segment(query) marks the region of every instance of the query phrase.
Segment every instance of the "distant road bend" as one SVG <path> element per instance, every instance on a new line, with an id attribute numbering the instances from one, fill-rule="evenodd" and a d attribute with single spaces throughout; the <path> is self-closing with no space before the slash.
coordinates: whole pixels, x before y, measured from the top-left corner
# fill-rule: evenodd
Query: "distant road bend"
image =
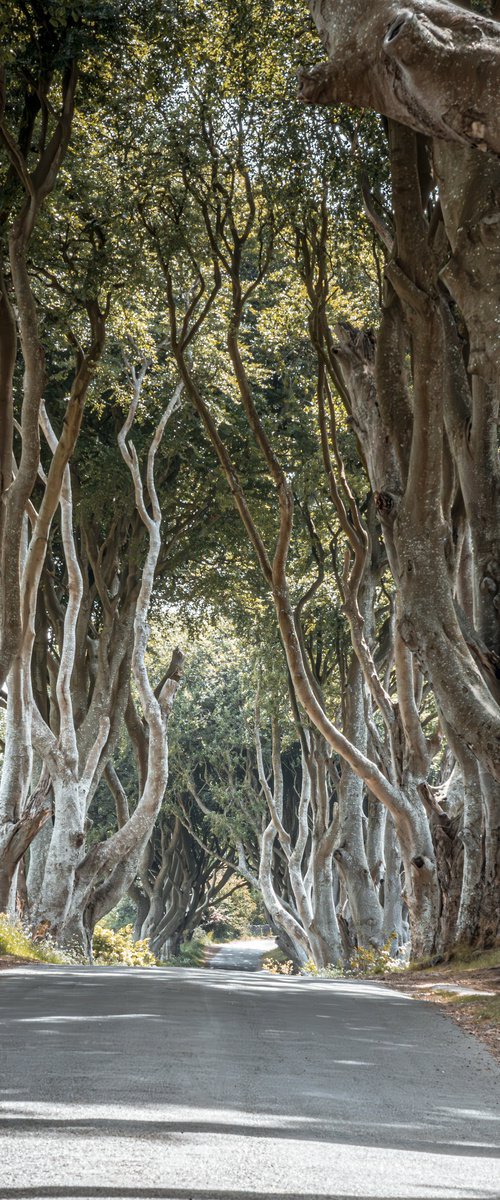
<path id="1" fill-rule="evenodd" d="M 500 1192 L 500 1070 L 486 1050 L 459 1030 L 434 1007 L 374 984 L 299 980 L 231 971 L 94 969 L 76 968 L 31 968 L 3 973 L 0 979 L 1 1095 L 0 1200 L 131 1198 L 135 1200 L 309 1200 L 322 1198 L 499 1200 Z"/>
<path id="2" fill-rule="evenodd" d="M 252 938 L 247 940 L 243 939 L 221 945 L 208 963 L 211 969 L 257 971 L 261 969 L 263 956 L 277 946 L 274 938 Z"/>

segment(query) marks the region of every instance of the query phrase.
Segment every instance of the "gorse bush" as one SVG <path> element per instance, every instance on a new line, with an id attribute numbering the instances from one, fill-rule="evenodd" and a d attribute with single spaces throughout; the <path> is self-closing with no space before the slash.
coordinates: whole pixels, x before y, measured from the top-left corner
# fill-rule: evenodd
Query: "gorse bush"
<path id="1" fill-rule="evenodd" d="M 388 971 L 400 970 L 403 964 L 394 957 L 394 943 L 396 934 L 392 934 L 383 946 L 375 948 L 367 947 L 358 947 L 350 959 L 345 974 L 354 975 L 373 975 L 382 974 Z"/>
<path id="2" fill-rule="evenodd" d="M 56 964 L 64 964 L 71 961 L 69 957 L 55 947 L 47 936 L 42 940 L 35 940 L 28 930 L 24 929 L 20 923 L 11 919 L 4 913 L 0 913 L 0 955 L 10 955 L 28 960 Z"/>
<path id="3" fill-rule="evenodd" d="M 344 975 L 344 969 L 340 966 L 330 964 L 322 968 L 317 967 L 311 958 L 304 965 L 300 972 L 315 977 L 329 979 L 333 979 L 342 978 Z"/>
<path id="4" fill-rule="evenodd" d="M 149 938 L 133 941 L 133 925 L 127 925 L 116 931 L 99 924 L 95 928 L 93 938 L 93 955 L 95 963 L 104 965 L 121 963 L 128 966 L 148 967 L 156 965 L 156 959 L 149 946 Z"/>
<path id="5" fill-rule="evenodd" d="M 298 973 L 297 968 L 291 959 L 287 958 L 278 948 L 263 957 L 262 964 L 263 969 L 272 974 L 287 975 L 294 975 Z"/>
<path id="6" fill-rule="evenodd" d="M 345 966 L 341 964 L 330 964 L 323 968 L 318 968 L 310 958 L 301 969 L 301 973 L 320 978 L 329 979 L 338 979 L 353 976 L 363 977 L 383 974 L 390 971 L 400 971 L 407 965 L 399 959 L 394 957 L 395 934 L 392 934 L 382 947 L 358 947 L 351 956 Z"/>

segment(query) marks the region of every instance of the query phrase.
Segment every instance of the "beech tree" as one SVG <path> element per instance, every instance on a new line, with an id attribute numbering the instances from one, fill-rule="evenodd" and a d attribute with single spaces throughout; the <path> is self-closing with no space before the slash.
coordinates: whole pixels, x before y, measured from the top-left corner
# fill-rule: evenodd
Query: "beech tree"
<path id="1" fill-rule="evenodd" d="M 44 443 L 31 446 L 28 430 L 18 425 L 21 444 L 36 449 L 38 481 L 30 483 L 23 519 L 17 621 L 22 639 L 7 678 L 7 734 L 1 785 L 1 907 L 14 904 L 17 867 L 29 847 L 26 883 L 21 870 L 18 898 L 26 919 L 61 941 L 88 946 L 94 922 L 114 904 L 133 879 L 161 800 L 161 765 L 165 762 L 155 704 L 166 721 L 169 689 L 178 682 L 180 654 L 164 670 L 151 700 L 140 667 L 138 621 L 144 628 L 153 588 L 172 571 L 175 554 L 184 559 L 187 530 L 192 536 L 215 490 L 198 482 L 205 475 L 189 432 L 181 450 L 162 451 L 158 491 L 164 515 L 161 543 L 155 531 L 160 520 L 152 471 L 158 445 L 148 448 L 151 420 L 176 413 L 181 391 L 163 378 L 159 394 L 148 382 L 148 419 L 139 413 L 137 440 L 149 464 L 143 481 L 135 459 L 126 452 L 121 469 L 117 436 L 132 392 L 134 410 L 144 408 L 143 382 L 160 355 L 150 311 L 137 300 L 139 247 L 124 240 L 125 213 L 110 210 L 119 157 L 112 155 L 100 171 L 100 149 L 84 117 L 74 134 L 71 178 L 55 179 L 51 205 L 32 243 L 26 273 L 37 323 L 37 355 L 48 364 L 43 380 L 47 407 L 37 392 L 36 424 L 43 427 Z M 103 108 L 103 88 L 118 45 L 100 40 L 117 31 L 116 13 L 107 29 L 106 5 L 80 19 L 75 8 L 69 16 L 63 6 L 48 22 L 49 44 L 59 67 L 66 53 L 81 54 L 84 98 L 99 123 Z M 137 803 L 104 848 L 88 843 L 93 795 L 105 770 L 112 773 L 112 758 L 124 715 L 131 730 L 140 723 L 143 733 L 143 771 Z M 132 47 L 133 14 L 129 10 L 118 41 Z M 93 382 L 92 402 L 75 457 L 84 405 Z M 55 120 L 53 93 L 38 120 Z M 96 49 L 105 52 L 91 78 L 89 58 Z M 155 555 L 152 567 L 144 544 L 154 533 Z M 11 400 L 16 415 L 20 392 L 16 372 Z M 92 41 L 93 19 L 101 19 L 98 42 Z M 175 485 L 181 465 L 187 465 L 181 488 Z M 4 578 L 2 594 L 8 607 L 12 599 Z M 147 761 L 154 748 L 155 784 Z M 5 286 L 10 294 L 14 282 L 8 273 Z M 105 332 L 111 334 L 104 358 Z M 9 101 L 9 119 L 17 105 Z M 9 649 L 16 648 L 13 629 Z M 77 359 L 72 378 L 71 356 Z"/>
<path id="2" fill-rule="evenodd" d="M 128 889 L 138 904 L 137 931 L 150 935 L 159 954 L 187 936 L 224 879 L 243 877 L 259 887 L 275 927 L 299 960 L 311 956 L 320 966 L 350 955 L 354 945 L 402 944 L 410 927 L 413 954 L 448 953 L 457 942 L 486 945 L 497 937 L 500 839 L 499 676 L 498 243 L 497 5 L 444 3 L 310 4 L 328 62 L 306 16 L 292 0 L 251 0 L 232 11 L 218 0 L 202 6 L 183 1 L 160 13 L 131 6 L 119 31 L 100 7 L 87 18 L 62 7 L 33 43 L 23 16 L 17 45 L 32 64 L 28 75 L 7 64 L 3 137 L 10 253 L 28 208 L 34 220 L 14 262 L 4 254 L 0 349 L 4 366 L 3 515 L 13 504 L 2 572 L 7 728 L 2 785 L 2 906 L 13 899 L 17 867 L 31 846 L 17 894 L 39 926 L 88 944 L 93 923 Z M 157 714 L 169 664 L 145 649 L 147 607 L 162 629 L 172 619 L 190 648 L 224 617 L 260 668 L 258 712 L 253 666 L 230 712 L 222 705 L 217 730 L 191 693 L 181 713 L 189 738 L 176 737 L 171 792 L 164 795 L 166 725 Z M 99 16 L 111 46 L 91 78 L 91 28 Z M 105 781 L 116 809 L 103 835 L 91 827 Z M 81 117 L 68 81 L 78 58 L 85 109 Z M 133 393 L 135 455 L 120 432 Z M 52 144 L 56 157 L 37 200 L 35 183 Z M 136 780 L 123 775 L 123 738 L 136 758 Z M 298 103 L 293 75 L 300 60 L 315 64 L 302 73 Z M 218 762 L 199 729 L 228 751 Z M 164 440 L 156 445 L 154 428 L 170 413 Z M 21 301 L 30 299 L 28 344 Z"/>
<path id="3" fill-rule="evenodd" d="M 362 1 L 345 4 L 339 0 L 310 0 L 309 7 L 330 61 L 319 65 L 303 75 L 301 96 L 305 101 L 316 103 L 346 103 L 373 109 L 425 136 L 459 143 L 497 154 L 500 149 L 500 132 L 496 102 L 500 65 L 499 29 L 496 22 L 476 11 L 463 11 L 472 7 L 434 0 L 418 0 L 403 7 L 393 0 L 380 0 L 368 11 Z M 490 7 L 493 16 L 499 16 L 494 2 Z"/>
<path id="4" fill-rule="evenodd" d="M 384 244 L 386 257 L 382 317 L 376 341 L 343 336 L 338 354 L 347 400 L 365 456 L 399 595 L 398 634 L 432 682 L 443 730 L 460 764 L 464 781 L 464 880 L 459 935 L 474 939 L 480 922 L 485 939 L 496 936 L 498 907 L 499 741 L 498 676 L 498 399 L 495 369 L 497 304 L 492 290 L 498 255 L 496 214 L 498 179 L 494 127 L 496 107 L 492 90 L 498 24 L 454 5 L 415 5 L 398 14 L 382 4 L 355 27 L 355 6 L 310 6 L 332 55 L 343 45 L 345 74 L 327 98 L 371 105 L 388 117 L 393 211 L 388 226 L 368 197 L 368 208 Z M 370 360 L 374 389 L 360 401 L 360 382 Z M 364 85 L 353 67 L 364 36 Z M 478 819 L 485 824 L 485 859 L 478 843 Z M 395 79 L 396 111 L 389 101 L 387 84 Z M 411 350 L 411 377 L 407 372 L 407 350 Z M 314 99 L 306 81 L 304 98 Z M 334 79 L 335 67 L 323 68 Z M 425 75 L 425 101 L 420 89 Z M 468 141 L 469 149 L 454 143 Z"/>
<path id="5" fill-rule="evenodd" d="M 390 402 L 401 406 L 393 417 L 395 462 L 408 454 L 407 502 L 398 509 L 398 484 L 378 486 L 367 461 L 375 453 L 372 427 L 363 451 L 378 513 L 391 512 L 396 546 L 385 537 L 387 558 L 398 593 L 397 630 L 394 653 L 397 702 L 374 668 L 369 621 L 370 600 L 364 612 L 361 597 L 367 586 L 374 535 L 356 511 L 359 504 L 339 456 L 333 428 L 333 456 L 324 433 L 328 391 L 322 373 L 326 371 L 354 421 L 355 411 L 347 379 L 332 361 L 342 357 L 328 330 L 322 329 L 327 351 L 320 350 L 318 377 L 323 456 L 332 502 L 349 546 L 344 595 L 355 653 L 361 673 L 356 725 L 351 734 L 331 720 L 311 681 L 292 604 L 287 566 L 293 535 L 294 490 L 248 367 L 248 314 L 264 281 L 289 218 L 268 193 L 265 169 L 251 144 L 251 122 L 227 112 L 227 121 L 234 121 L 234 152 L 225 141 L 226 131 L 205 107 L 199 125 L 198 160 L 191 154 L 180 164 L 178 191 L 171 199 L 171 219 L 176 220 L 198 274 L 189 308 L 182 304 L 161 224 L 143 211 L 145 226 L 157 250 L 166 281 L 173 351 L 182 378 L 216 452 L 262 572 L 274 598 L 278 620 L 297 699 L 331 749 L 345 760 L 344 780 L 360 778 L 370 793 L 388 808 L 394 822 L 405 863 L 405 894 L 411 913 L 414 950 L 425 952 L 448 944 L 455 936 L 478 937 L 477 848 L 469 836 L 471 825 L 466 807 L 463 835 L 475 863 L 470 876 L 468 855 L 457 894 L 449 885 L 449 863 L 456 858 L 458 878 L 461 872 L 461 845 L 450 816 L 433 790 L 435 744 L 424 737 L 414 691 L 420 672 L 431 681 L 441 729 L 450 747 L 458 729 L 469 750 L 482 755 L 486 772 L 496 770 L 495 707 L 491 687 L 496 665 L 477 641 L 476 629 L 468 636 L 455 605 L 454 584 L 445 555 L 446 541 L 437 519 L 444 487 L 443 428 L 430 420 L 429 378 L 436 406 L 443 393 L 431 379 L 438 367 L 428 307 L 417 305 L 425 267 L 428 291 L 431 267 L 417 238 L 412 204 L 430 205 L 430 177 L 404 175 L 404 154 L 399 142 L 392 168 L 400 170 L 401 215 L 395 206 L 396 229 L 413 257 L 415 280 L 402 269 L 402 255 L 393 252 L 385 270 L 388 282 L 401 303 L 418 306 L 407 318 L 412 338 L 418 311 L 425 366 L 418 376 L 422 406 L 402 405 L 406 347 L 402 330 L 392 320 L 391 337 L 399 336 L 400 359 L 391 382 Z M 194 339 L 220 303 L 229 304 L 227 350 L 235 383 L 255 446 L 276 491 L 278 527 L 272 554 L 251 511 L 248 496 L 191 359 Z M 385 751 L 378 724 L 367 726 L 366 698 L 385 725 Z M 379 232 L 386 227 L 369 193 L 364 197 Z M 379 362 L 387 374 L 397 360 L 384 344 Z M 198 211 L 202 232 L 188 232 L 188 208 Z M 457 651 L 464 669 L 463 688 L 456 688 Z M 402 416 L 410 444 L 404 447 L 396 420 Z M 497 842 L 488 820 L 488 857 Z M 439 597 L 430 609 L 428 598 L 439 579 Z M 482 879 L 492 879 L 491 865 L 482 864 Z M 464 724 L 464 694 L 469 698 L 468 726 Z M 378 454 L 390 446 L 387 430 Z M 466 915 L 469 906 L 477 914 L 471 924 Z M 207 237 L 212 263 L 202 247 Z M 312 325 L 312 340 L 318 350 L 318 336 Z M 409 563 L 403 579 L 399 562 Z M 366 728 L 372 731 L 368 750 Z M 420 361 L 413 346 L 413 363 Z M 415 364 L 413 391 L 417 395 Z"/>
<path id="6" fill-rule="evenodd" d="M 4 151 L 3 201 L 1 226 L 2 256 L 0 267 L 0 360 L 2 421 L 0 535 L 0 683 L 8 682 L 6 746 L 0 791 L 1 861 L 0 906 L 6 906 L 16 866 L 48 814 L 46 777 L 30 796 L 32 768 L 31 705 L 31 663 L 34 633 L 34 614 L 47 541 L 62 491 L 66 468 L 79 434 L 86 397 L 104 345 L 106 308 L 101 309 L 96 293 L 87 294 L 82 308 L 86 318 L 81 342 L 70 332 L 75 359 L 61 434 L 51 442 L 52 457 L 44 479 L 44 491 L 38 511 L 31 498 L 40 469 L 40 421 L 47 378 L 40 306 L 33 280 L 31 248 L 44 206 L 54 189 L 68 148 L 73 124 L 79 65 L 94 35 L 98 16 L 110 33 L 110 11 L 107 5 L 83 12 L 76 6 L 61 5 L 51 16 L 35 6 L 21 12 L 17 4 L 7 5 L 2 14 L 2 32 L 11 48 L 3 67 L 1 95 L 0 138 Z M 23 369 L 21 404 L 16 406 L 17 333 Z M 31 525 L 31 538 L 27 531 L 28 517 Z"/>
<path id="7" fill-rule="evenodd" d="M 433 944 L 438 890 L 435 862 L 425 811 L 417 794 L 413 803 L 356 742 L 342 734 L 326 714 L 323 700 L 318 694 L 306 665 L 298 617 L 294 614 L 286 568 L 292 535 L 294 502 L 294 492 L 261 419 L 239 345 L 244 308 L 265 275 L 274 247 L 273 221 L 265 194 L 258 201 L 250 174 L 243 161 L 243 145 L 239 139 L 237 165 L 227 167 L 225 158 L 220 159 L 222 174 L 234 172 L 233 182 L 218 181 L 217 189 L 222 197 L 214 208 L 202 180 L 186 181 L 186 190 L 200 207 L 215 261 L 211 290 L 207 287 L 202 266 L 198 266 L 200 284 L 191 305 L 179 320 L 172 267 L 159 247 L 166 283 L 170 318 L 172 347 L 186 390 L 200 414 L 232 492 L 242 520 L 275 603 L 281 635 L 296 696 L 312 723 L 334 752 L 339 753 L 379 800 L 388 805 L 401 824 L 400 832 L 407 857 L 407 890 L 414 916 L 414 941 L 425 948 Z M 246 417 L 267 472 L 276 488 L 279 515 L 277 538 L 271 556 L 265 545 L 230 456 L 194 377 L 186 353 L 201 320 L 205 319 L 222 287 L 222 270 L 226 273 L 233 294 L 228 333 L 228 353 Z M 243 281 L 247 277 L 243 251 L 253 254 L 253 236 L 258 247 L 254 279 L 245 287 Z M 410 862 L 421 857 L 425 863 L 429 886 L 418 886 Z M 242 226 L 233 209 L 233 195 L 238 195 L 238 174 L 244 191 Z M 218 165 L 212 131 L 206 133 L 211 159 L 212 180 Z M 357 741 L 362 733 L 357 713 Z M 159 237 L 154 226 L 149 226 L 153 238 Z M 191 241 L 190 253 L 193 260 L 196 251 Z M 358 795 L 358 812 L 363 797 Z M 367 882 L 370 874 L 363 868 Z"/>

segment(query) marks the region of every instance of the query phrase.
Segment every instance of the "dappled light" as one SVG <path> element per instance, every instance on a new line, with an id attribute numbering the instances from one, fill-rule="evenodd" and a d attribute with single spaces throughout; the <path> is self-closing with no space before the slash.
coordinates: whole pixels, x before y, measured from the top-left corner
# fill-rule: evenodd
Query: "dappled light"
<path id="1" fill-rule="evenodd" d="M 128 1163 L 131 1189 L 145 1170 L 152 1187 L 212 1195 L 206 1187 L 207 1172 L 217 1178 L 219 1196 L 237 1194 L 248 1173 L 248 1195 L 259 1194 L 253 1174 L 258 1163 L 258 1181 L 271 1195 L 331 1196 L 330 1175 L 334 1170 L 341 1194 L 354 1194 L 362 1177 L 367 1198 L 382 1196 L 376 1181 L 383 1172 L 389 1198 L 403 1196 L 446 1196 L 495 1196 L 500 1154 L 497 1132 L 500 1111 L 491 1092 L 492 1062 L 432 1009 L 378 984 L 282 978 L 252 974 L 172 968 L 154 971 L 52 967 L 9 973 L 4 976 L 0 1031 L 6 1069 L 0 1096 L 0 1132 L 10 1155 L 22 1155 L 27 1186 L 50 1186 L 45 1169 L 40 1166 L 40 1146 L 51 1145 L 51 1164 L 74 1162 L 72 1178 L 82 1187 L 103 1184 L 98 1163 L 103 1156 L 110 1185 L 119 1186 L 123 1157 Z M 29 1050 L 32 1066 L 29 1079 L 24 1077 L 20 1050 Z M 50 1044 L 50 1091 L 47 1095 L 45 1055 Z M 411 1104 L 406 1100 L 408 1072 L 412 1078 Z M 465 1072 L 468 1086 L 459 1099 Z M 92 987 L 80 990 L 81 979 Z"/>

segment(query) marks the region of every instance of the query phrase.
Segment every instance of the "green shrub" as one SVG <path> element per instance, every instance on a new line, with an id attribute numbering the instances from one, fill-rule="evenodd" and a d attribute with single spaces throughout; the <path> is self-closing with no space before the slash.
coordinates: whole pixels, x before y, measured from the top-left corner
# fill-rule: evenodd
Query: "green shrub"
<path id="1" fill-rule="evenodd" d="M 48 937 L 38 940 L 34 939 L 30 932 L 24 929 L 18 921 L 13 921 L 4 913 L 0 913 L 0 955 L 10 955 L 28 960 L 56 964 L 65 964 L 71 961 L 70 957 L 56 948 Z"/>
<path id="2" fill-rule="evenodd" d="M 192 967 L 203 967 L 205 964 L 205 940 L 199 937 L 181 945 L 178 954 L 166 960 L 165 966 Z"/>
<path id="3" fill-rule="evenodd" d="M 99 965 L 123 963 L 128 966 L 135 966 L 144 967 L 156 965 L 156 959 L 149 947 L 149 938 L 133 942 L 133 925 L 127 925 L 116 931 L 99 924 L 95 928 L 93 938 L 93 954 L 95 963 Z"/>

